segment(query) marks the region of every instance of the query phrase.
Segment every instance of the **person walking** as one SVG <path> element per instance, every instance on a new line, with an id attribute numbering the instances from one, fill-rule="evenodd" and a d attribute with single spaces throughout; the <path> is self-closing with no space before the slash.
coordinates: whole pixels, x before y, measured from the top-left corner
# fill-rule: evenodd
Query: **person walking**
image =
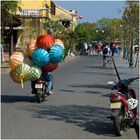
<path id="1" fill-rule="evenodd" d="M 100 58 L 102 50 L 101 43 L 98 43 L 97 49 L 98 57 L 99 58 Z"/>
<path id="2" fill-rule="evenodd" d="M 108 57 L 110 56 L 111 52 L 110 47 L 109 49 L 109 44 L 107 43 L 103 49 L 103 65 L 104 67 L 106 63 L 109 62 Z"/>
<path id="3" fill-rule="evenodd" d="M 88 52 L 88 45 L 86 41 L 84 44 L 84 54 L 87 54 Z"/>

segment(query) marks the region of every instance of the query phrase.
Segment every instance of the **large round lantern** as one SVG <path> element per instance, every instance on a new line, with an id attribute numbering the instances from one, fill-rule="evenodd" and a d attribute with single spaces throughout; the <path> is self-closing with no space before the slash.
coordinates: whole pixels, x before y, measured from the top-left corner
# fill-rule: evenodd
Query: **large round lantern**
<path id="1" fill-rule="evenodd" d="M 32 71 L 29 65 L 22 63 L 21 65 L 17 66 L 15 70 L 13 70 L 17 73 L 18 77 L 21 82 L 21 85 L 23 89 L 23 83 L 28 80 L 28 79 L 32 73 Z"/>
<path id="2" fill-rule="evenodd" d="M 42 48 L 48 50 L 54 45 L 54 39 L 55 41 L 54 37 L 48 34 L 49 35 L 42 35 L 37 38 L 36 44 L 38 48 Z"/>
<path id="3" fill-rule="evenodd" d="M 41 68 L 37 67 L 38 66 L 33 66 L 32 68 L 31 66 L 32 73 L 28 78 L 28 80 L 33 81 L 34 81 L 40 78 L 42 73 L 42 72 Z"/>
<path id="4" fill-rule="evenodd" d="M 31 40 L 27 45 L 27 50 L 26 50 L 29 56 L 32 56 L 32 54 L 36 48 L 36 40 Z"/>
<path id="5" fill-rule="evenodd" d="M 13 70 L 19 65 L 23 63 L 24 57 L 22 53 L 20 52 L 14 52 L 11 56 L 9 60 L 9 64 L 11 69 Z"/>
<path id="6" fill-rule="evenodd" d="M 50 61 L 53 63 L 57 63 L 62 61 L 63 59 L 64 50 L 63 47 L 62 47 L 59 45 L 54 45 L 50 50 L 49 54 L 50 56 Z"/>
<path id="7" fill-rule="evenodd" d="M 42 68 L 43 71 L 51 72 L 55 70 L 56 68 L 57 70 L 58 64 L 59 63 L 51 63 L 50 61 L 50 63 Z"/>
<path id="8" fill-rule="evenodd" d="M 64 49 L 64 45 L 63 42 L 59 39 L 55 39 L 55 43 L 53 44 L 58 45 L 59 45 L 63 47 Z"/>
<path id="9" fill-rule="evenodd" d="M 41 48 L 40 48 L 38 49 L 37 49 L 33 52 L 32 57 L 33 61 L 37 66 L 42 67 L 48 64 L 50 59 L 49 57 L 49 53 L 45 50 Z"/>

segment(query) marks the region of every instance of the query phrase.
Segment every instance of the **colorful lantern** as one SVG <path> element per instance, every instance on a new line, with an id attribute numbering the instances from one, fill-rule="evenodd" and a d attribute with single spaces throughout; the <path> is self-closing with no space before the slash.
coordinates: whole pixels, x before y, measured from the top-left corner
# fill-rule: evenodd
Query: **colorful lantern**
<path id="1" fill-rule="evenodd" d="M 43 71 L 51 72 L 55 70 L 58 66 L 58 63 L 51 63 L 50 61 L 50 63 L 42 68 Z"/>
<path id="2" fill-rule="evenodd" d="M 49 53 L 50 57 L 50 61 L 53 63 L 57 63 L 62 61 L 63 59 L 64 49 L 59 45 L 55 45 L 50 49 Z"/>
<path id="3" fill-rule="evenodd" d="M 40 48 L 38 49 L 37 49 L 33 52 L 32 57 L 33 61 L 37 66 L 42 67 L 48 64 L 50 59 L 49 57 L 49 53 L 45 50 L 41 48 Z"/>
<path id="4" fill-rule="evenodd" d="M 32 56 L 32 54 L 36 48 L 36 40 L 31 40 L 27 45 L 27 50 L 26 50 L 29 56 Z"/>
<path id="5" fill-rule="evenodd" d="M 30 76 L 31 78 L 32 72 L 32 71 L 29 65 L 23 63 L 18 66 L 16 67 L 17 68 L 13 71 L 17 73 L 18 77 L 19 81 L 20 80 L 22 88 L 24 87 L 23 83 L 29 79 Z"/>
<path id="6" fill-rule="evenodd" d="M 54 39 L 55 41 L 54 37 L 48 34 L 46 35 L 42 36 L 44 35 L 42 35 L 37 38 L 36 44 L 38 48 L 42 48 L 48 50 L 54 45 Z"/>
<path id="7" fill-rule="evenodd" d="M 28 76 L 28 80 L 33 81 L 34 81 L 40 78 L 42 73 L 42 72 L 41 68 L 40 68 L 36 66 L 32 67 L 31 66 L 32 74 L 30 76 L 29 78 Z"/>
<path id="8" fill-rule="evenodd" d="M 22 53 L 20 52 L 14 52 L 11 56 L 9 62 L 10 68 L 13 70 L 19 65 L 23 63 L 24 57 Z"/>
<path id="9" fill-rule="evenodd" d="M 11 79 L 16 83 L 20 83 L 22 81 L 20 81 L 18 73 L 14 72 L 16 71 L 11 70 L 9 74 Z"/>
<path id="10" fill-rule="evenodd" d="M 59 45 L 63 47 L 65 50 L 63 42 L 59 39 L 55 39 L 55 41 L 54 45 Z"/>

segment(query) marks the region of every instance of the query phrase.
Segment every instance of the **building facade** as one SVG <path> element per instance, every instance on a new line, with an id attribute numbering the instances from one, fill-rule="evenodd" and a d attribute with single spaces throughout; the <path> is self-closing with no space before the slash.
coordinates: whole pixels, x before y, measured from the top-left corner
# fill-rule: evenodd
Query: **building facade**
<path id="1" fill-rule="evenodd" d="M 46 20 L 56 20 L 61 22 L 65 27 L 70 27 L 73 31 L 76 27 L 76 20 L 77 14 L 75 10 L 68 11 L 57 5 L 51 0 L 41 0 L 37 1 L 37 0 L 28 1 L 24 0 L 20 0 L 19 3 L 20 8 L 21 6 L 21 11 L 17 11 L 17 15 L 20 15 L 22 20 L 22 25 L 14 29 L 16 39 L 15 46 L 17 48 L 25 49 L 27 45 L 28 42 L 32 39 L 36 39 L 39 35 L 43 35 L 47 33 L 47 27 L 45 27 L 45 24 L 44 24 Z"/>

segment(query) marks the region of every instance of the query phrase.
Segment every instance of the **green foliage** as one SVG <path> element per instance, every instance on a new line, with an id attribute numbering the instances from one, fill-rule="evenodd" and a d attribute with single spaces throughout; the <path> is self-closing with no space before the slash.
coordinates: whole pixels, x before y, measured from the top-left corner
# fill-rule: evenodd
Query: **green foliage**
<path id="1" fill-rule="evenodd" d="M 134 36 L 134 43 L 137 44 L 139 43 L 139 2 L 137 1 L 127 1 L 126 5 L 127 3 L 127 5 L 125 9 L 122 17 L 123 19 L 123 24 L 125 29 L 126 39 L 128 44 L 131 44 L 130 34 L 133 34 Z"/>
<path id="2" fill-rule="evenodd" d="M 86 41 L 90 42 L 94 39 L 95 33 L 95 24 L 87 23 L 82 23 L 84 24 L 79 24 L 76 29 L 75 32 L 77 39 L 78 43 L 81 43 Z"/>
<path id="3" fill-rule="evenodd" d="M 78 25 L 75 31 L 76 32 L 76 36 L 79 44 L 80 44 L 86 41 L 91 42 L 96 40 L 97 41 L 107 42 L 114 41 L 116 39 L 121 40 L 122 28 L 119 26 L 122 24 L 122 20 L 120 19 L 112 19 L 104 18 L 100 20 L 95 23 L 91 24 L 92 23 L 83 23 Z"/>
<path id="4" fill-rule="evenodd" d="M 2 1 L 1 4 L 1 8 L 13 13 L 16 13 L 17 10 L 21 10 L 21 9 L 18 5 L 18 1 Z"/>
<path id="5" fill-rule="evenodd" d="M 65 55 L 64 53 L 65 57 L 67 55 L 69 50 L 71 51 L 73 46 L 74 43 L 75 45 L 75 38 L 76 40 L 75 35 L 75 33 L 69 28 L 65 28 L 65 26 L 64 26 L 58 21 L 46 21 L 45 25 L 47 29 L 48 30 L 52 30 L 53 34 L 54 37 L 57 38 L 61 39 L 63 41 L 65 48 Z"/>
<path id="6" fill-rule="evenodd" d="M 49 30 L 51 29 L 53 32 L 55 37 L 56 36 L 58 36 L 56 35 L 60 32 L 62 32 L 66 29 L 65 28 L 59 21 L 53 21 L 47 20 L 45 23 L 46 28 Z"/>

